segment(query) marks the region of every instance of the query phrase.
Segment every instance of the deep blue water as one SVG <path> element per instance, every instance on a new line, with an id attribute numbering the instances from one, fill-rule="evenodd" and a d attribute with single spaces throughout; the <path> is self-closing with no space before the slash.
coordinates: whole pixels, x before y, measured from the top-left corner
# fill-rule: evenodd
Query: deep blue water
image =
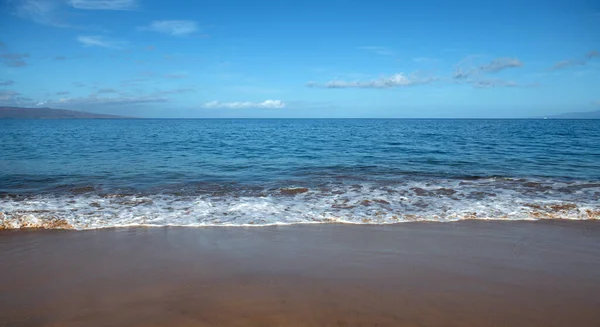
<path id="1" fill-rule="evenodd" d="M 600 188 L 592 185 L 600 182 L 600 120 L 424 120 L 382 119 L 220 119 L 198 120 L 128 119 L 124 120 L 0 120 L 0 192 L 5 194 L 4 207 L 17 208 L 12 196 L 19 194 L 38 199 L 63 199 L 67 196 L 90 197 L 123 194 L 130 196 L 171 196 L 218 197 L 224 201 L 245 197 L 287 201 L 292 197 L 296 202 L 309 201 L 307 197 L 317 190 L 343 188 L 337 193 L 362 188 L 355 196 L 363 201 L 387 187 L 399 192 L 403 190 L 417 197 L 427 196 L 411 190 L 437 186 L 461 193 L 460 186 L 477 184 L 470 192 L 494 193 L 498 199 L 500 189 L 520 190 L 535 184 L 533 201 L 583 202 L 595 209 Z M 559 190 L 574 185 L 588 185 L 576 200 L 573 192 L 548 193 L 548 188 Z M 279 198 L 282 189 L 305 186 L 311 191 Z M 428 194 L 436 199 L 455 194 Z M 37 207 L 31 203 L 27 208 L 34 211 Z M 520 200 L 508 197 L 507 203 Z"/>

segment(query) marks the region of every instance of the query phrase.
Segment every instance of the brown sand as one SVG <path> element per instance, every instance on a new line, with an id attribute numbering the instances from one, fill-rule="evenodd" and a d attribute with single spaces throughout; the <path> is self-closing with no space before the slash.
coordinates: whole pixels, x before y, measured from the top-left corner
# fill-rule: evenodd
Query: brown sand
<path id="1" fill-rule="evenodd" d="M 489 221 L 465 221 L 458 223 L 407 223 L 391 226 L 316 225 L 258 228 L 135 228 L 86 231 L 0 231 L 0 326 L 364 326 L 600 326 L 600 221 L 493 222 Z"/>

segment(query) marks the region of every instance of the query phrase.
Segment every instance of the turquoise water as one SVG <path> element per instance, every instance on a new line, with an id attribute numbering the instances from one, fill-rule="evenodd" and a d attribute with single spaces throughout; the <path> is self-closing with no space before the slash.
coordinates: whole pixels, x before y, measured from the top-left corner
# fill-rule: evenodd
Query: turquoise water
<path id="1" fill-rule="evenodd" d="M 17 226 L 41 224 L 52 219 L 64 220 L 77 229 L 132 225 L 261 225 L 318 222 L 390 223 L 412 220 L 446 221 L 469 218 L 529 219 L 552 218 L 593 219 L 600 207 L 600 120 L 438 120 L 362 119 L 334 120 L 290 119 L 128 120 L 0 120 L 0 207 L 6 225 Z"/>

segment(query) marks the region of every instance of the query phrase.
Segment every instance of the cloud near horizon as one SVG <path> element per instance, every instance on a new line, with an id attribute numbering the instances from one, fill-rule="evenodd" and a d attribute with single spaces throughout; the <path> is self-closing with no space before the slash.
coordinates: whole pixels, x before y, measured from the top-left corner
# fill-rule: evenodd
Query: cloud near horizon
<path id="1" fill-rule="evenodd" d="M 285 108 L 286 104 L 280 100 L 266 100 L 262 102 L 232 102 L 226 103 L 215 101 L 208 102 L 203 105 L 204 108 L 215 108 L 238 109 L 246 109 L 250 108 L 259 109 L 278 109 Z"/>
<path id="2" fill-rule="evenodd" d="M 414 74 L 409 77 L 402 73 L 398 73 L 390 76 L 366 81 L 348 81 L 336 79 L 323 84 L 312 82 L 307 83 L 307 87 L 316 87 L 332 89 L 347 88 L 369 88 L 382 89 L 398 87 L 402 87 L 423 84 L 428 84 L 438 79 L 435 77 L 420 77 Z"/>
<path id="3" fill-rule="evenodd" d="M 20 93 L 13 91 L 8 90 L 6 91 L 0 90 L 0 101 L 8 101 L 14 99 L 14 97 L 15 97 L 21 94 Z"/>
<path id="4" fill-rule="evenodd" d="M 76 105 L 87 106 L 99 105 L 108 106 L 134 105 L 169 102 L 166 98 L 149 95 L 139 96 L 128 96 L 106 97 L 99 97 L 94 95 L 90 95 L 85 97 L 68 97 L 55 100 L 39 101 L 34 105 L 38 107 L 47 106 L 55 106 L 59 107 Z"/>

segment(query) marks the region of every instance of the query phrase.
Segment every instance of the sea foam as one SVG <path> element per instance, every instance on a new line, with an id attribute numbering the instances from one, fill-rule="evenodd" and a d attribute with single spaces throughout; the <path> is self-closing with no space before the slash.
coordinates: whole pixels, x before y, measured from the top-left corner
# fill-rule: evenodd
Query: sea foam
<path id="1" fill-rule="evenodd" d="M 212 192 L 201 191 L 183 193 L 163 192 L 132 194 L 106 193 L 95 191 L 73 194 L 42 194 L 21 196 L 7 195 L 0 198 L 0 228 L 8 229 L 29 228 L 74 229 L 79 230 L 131 226 L 264 226 L 315 223 L 388 224 L 412 221 L 428 221 L 445 222 L 469 219 L 531 220 L 538 219 L 600 219 L 600 185 L 588 181 L 560 182 L 549 180 L 519 180 L 503 178 L 488 178 L 475 180 L 460 180 L 446 179 L 390 183 L 333 183 L 309 187 L 290 186 L 267 189 L 254 188 L 250 189 L 239 188 L 226 191 Z"/>

